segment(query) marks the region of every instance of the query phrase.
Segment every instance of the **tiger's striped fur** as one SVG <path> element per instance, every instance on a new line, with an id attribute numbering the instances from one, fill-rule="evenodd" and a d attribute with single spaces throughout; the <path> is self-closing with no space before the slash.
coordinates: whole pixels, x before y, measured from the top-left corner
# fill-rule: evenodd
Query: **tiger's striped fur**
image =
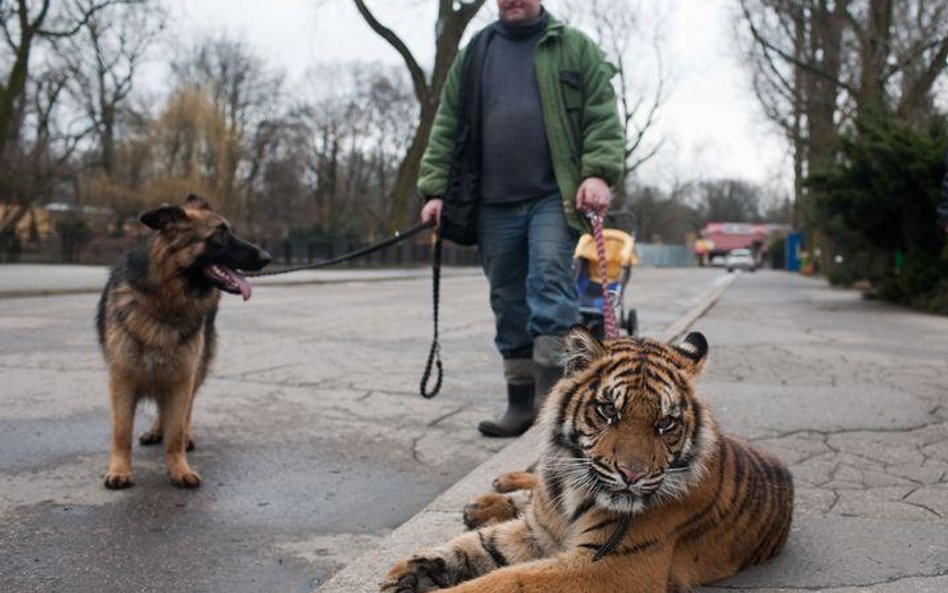
<path id="1" fill-rule="evenodd" d="M 513 482 L 534 487 L 531 500 L 517 518 L 479 528 L 434 549 L 421 551 L 394 565 L 382 585 L 382 591 L 403 593 L 444 589 L 452 593 L 551 592 L 682 592 L 726 577 L 778 554 L 789 533 L 793 502 L 792 475 L 779 461 L 739 440 L 721 434 L 707 404 L 694 393 L 693 381 L 706 362 L 708 347 L 703 335 L 693 332 L 675 347 L 651 339 L 623 338 L 601 342 L 579 326 L 568 335 L 566 374 L 550 395 L 540 415 L 547 437 L 534 481 L 522 476 Z"/>

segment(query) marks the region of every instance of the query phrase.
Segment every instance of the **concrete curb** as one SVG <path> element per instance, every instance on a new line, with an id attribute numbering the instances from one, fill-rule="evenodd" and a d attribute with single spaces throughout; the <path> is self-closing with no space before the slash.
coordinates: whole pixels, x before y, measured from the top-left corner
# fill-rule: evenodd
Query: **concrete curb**
<path id="1" fill-rule="evenodd" d="M 500 473 L 524 469 L 533 463 L 543 436 L 539 428 L 534 427 L 464 477 L 411 518 L 382 539 L 377 546 L 352 561 L 323 585 L 315 589 L 319 593 L 333 593 L 376 592 L 387 568 L 416 549 L 440 544 L 464 531 L 459 516 L 464 505 L 476 496 L 490 490 L 492 480 Z M 737 275 L 729 275 L 721 284 L 709 293 L 692 309 L 662 332 L 658 339 L 671 341 L 679 337 L 712 307 L 736 281 Z"/>
<path id="2" fill-rule="evenodd" d="M 683 336 L 686 331 L 714 305 L 733 284 L 737 280 L 737 275 L 733 274 L 728 274 L 720 285 L 703 298 L 700 302 L 683 316 L 667 328 L 659 338 L 667 342 L 673 341 Z"/>

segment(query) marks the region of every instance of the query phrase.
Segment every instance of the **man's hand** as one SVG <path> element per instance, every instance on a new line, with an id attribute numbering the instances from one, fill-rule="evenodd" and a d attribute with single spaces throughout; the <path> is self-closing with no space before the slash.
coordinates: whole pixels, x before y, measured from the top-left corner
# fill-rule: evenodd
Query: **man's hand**
<path id="1" fill-rule="evenodd" d="M 611 193 L 608 185 L 603 179 L 595 177 L 589 177 L 582 182 L 577 191 L 576 198 L 576 206 L 578 210 L 583 212 L 590 211 L 599 211 L 608 208 L 611 201 Z"/>
<path id="2" fill-rule="evenodd" d="M 440 221 L 443 204 L 443 200 L 440 198 L 435 198 L 428 200 L 421 211 L 421 218 L 422 222 L 428 222 L 433 221 L 436 227 L 440 225 Z"/>

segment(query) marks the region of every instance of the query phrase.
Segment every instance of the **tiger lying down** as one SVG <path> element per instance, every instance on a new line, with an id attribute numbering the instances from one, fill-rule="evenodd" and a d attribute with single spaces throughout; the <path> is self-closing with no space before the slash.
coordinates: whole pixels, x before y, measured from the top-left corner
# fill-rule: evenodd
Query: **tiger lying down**
<path id="1" fill-rule="evenodd" d="M 465 522 L 474 529 L 439 547 L 418 552 L 395 564 L 380 587 L 383 592 L 406 593 L 441 590 L 453 593 L 529 593 L 684 592 L 700 585 L 723 579 L 748 566 L 767 560 L 779 552 L 789 534 L 793 503 L 792 476 L 776 458 L 720 433 L 708 405 L 694 393 L 693 381 L 706 362 L 708 343 L 701 333 L 691 333 L 675 347 L 651 339 L 623 338 L 601 342 L 582 327 L 575 327 L 566 339 L 567 362 L 564 377 L 552 391 L 541 412 L 542 427 L 548 435 L 535 473 L 506 474 L 494 482 L 500 492 L 524 488 L 533 490 L 528 502 L 519 509 L 511 497 L 495 493 L 482 495 L 465 509 Z"/>

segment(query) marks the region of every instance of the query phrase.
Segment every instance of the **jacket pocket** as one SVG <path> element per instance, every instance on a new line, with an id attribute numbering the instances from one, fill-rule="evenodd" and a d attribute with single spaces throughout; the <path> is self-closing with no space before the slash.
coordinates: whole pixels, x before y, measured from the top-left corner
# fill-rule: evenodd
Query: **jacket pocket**
<path id="1" fill-rule="evenodd" d="M 563 70 L 560 74 L 560 80 L 562 84 L 564 103 L 568 110 L 577 110 L 582 109 L 583 101 L 583 87 L 584 77 L 580 71 Z"/>
<path id="2" fill-rule="evenodd" d="M 582 124 L 584 99 L 583 94 L 584 78 L 582 72 L 570 70 L 561 70 L 560 75 L 560 85 L 562 92 L 566 119 L 568 123 L 571 142 L 570 153 L 574 154 L 582 145 Z"/>

